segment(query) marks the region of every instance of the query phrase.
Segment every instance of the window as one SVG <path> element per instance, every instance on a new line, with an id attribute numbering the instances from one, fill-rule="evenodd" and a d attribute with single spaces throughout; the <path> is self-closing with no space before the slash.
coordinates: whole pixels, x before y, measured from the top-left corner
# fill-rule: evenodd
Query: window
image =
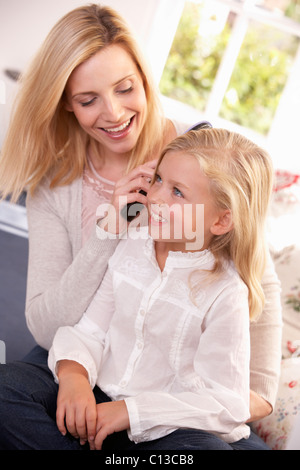
<path id="1" fill-rule="evenodd" d="M 167 61 L 160 82 L 160 92 L 166 97 L 180 102 L 199 112 L 204 118 L 236 128 L 242 127 L 243 133 L 267 143 L 276 148 L 277 129 L 287 127 L 287 116 L 282 114 L 288 107 L 283 105 L 286 100 L 298 99 L 294 93 L 296 77 L 300 69 L 300 0 L 242 0 L 238 1 L 216 0 L 194 0 L 185 2 L 183 11 Z M 296 109 L 298 123 L 300 118 L 300 111 Z"/>

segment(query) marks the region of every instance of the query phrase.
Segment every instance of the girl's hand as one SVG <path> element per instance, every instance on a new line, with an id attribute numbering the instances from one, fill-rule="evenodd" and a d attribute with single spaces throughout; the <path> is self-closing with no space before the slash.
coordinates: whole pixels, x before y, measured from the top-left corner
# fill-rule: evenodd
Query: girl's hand
<path id="1" fill-rule="evenodd" d="M 110 233 L 118 234 L 127 229 L 128 222 L 122 217 L 121 212 L 125 205 L 136 202 L 146 205 L 147 203 L 147 197 L 138 191 L 143 190 L 147 194 L 156 166 L 157 160 L 152 160 L 134 169 L 116 183 L 114 192 L 106 215 L 99 223 L 100 227 Z"/>
<path id="2" fill-rule="evenodd" d="M 75 438 L 79 438 L 82 446 L 87 440 L 93 442 L 96 432 L 96 422 L 97 416 L 96 407 L 96 403 L 94 395 L 88 380 L 87 372 L 81 365 L 75 362 L 74 361 L 60 361 L 58 370 L 59 386 L 57 405 L 56 419 L 58 428 L 64 436 L 68 432 Z"/>
<path id="3" fill-rule="evenodd" d="M 128 413 L 126 405 L 124 400 L 121 401 L 109 402 L 96 405 L 97 409 L 97 422 L 96 435 L 93 447 L 90 443 L 90 449 L 100 450 L 102 449 L 103 441 L 108 435 L 128 429 L 130 425 Z"/>

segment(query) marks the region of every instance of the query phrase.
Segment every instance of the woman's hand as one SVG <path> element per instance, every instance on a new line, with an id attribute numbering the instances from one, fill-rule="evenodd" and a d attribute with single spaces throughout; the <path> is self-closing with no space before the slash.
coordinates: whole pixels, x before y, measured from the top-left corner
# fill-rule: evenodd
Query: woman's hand
<path id="1" fill-rule="evenodd" d="M 97 405 L 97 424 L 96 435 L 94 443 L 90 443 L 90 448 L 93 450 L 101 450 L 104 440 L 108 435 L 128 429 L 130 425 L 129 421 L 129 417 L 126 405 L 124 400 L 120 401 L 102 403 Z"/>
<path id="2" fill-rule="evenodd" d="M 58 367 L 59 389 L 58 393 L 56 419 L 58 428 L 64 436 L 68 432 L 75 438 L 79 438 L 82 445 L 88 440 L 93 443 L 96 433 L 96 423 L 97 415 L 95 398 L 88 380 L 87 371 L 79 364 L 73 361 L 64 360 L 59 362 Z"/>
<path id="3" fill-rule="evenodd" d="M 256 421 L 265 417 L 269 415 L 272 411 L 272 407 L 269 402 L 268 402 L 254 391 L 250 390 L 250 417 L 248 421 L 246 422 L 251 422 Z"/>
<path id="4" fill-rule="evenodd" d="M 147 203 L 147 197 L 143 194 L 139 192 L 141 190 L 147 193 L 152 179 L 157 160 L 152 160 L 134 169 L 116 183 L 111 202 L 106 212 L 106 216 L 99 221 L 98 224 L 101 228 L 110 233 L 117 234 L 121 233 L 127 229 L 128 223 L 126 219 L 121 214 L 122 209 L 128 204 L 137 202 L 146 205 Z"/>

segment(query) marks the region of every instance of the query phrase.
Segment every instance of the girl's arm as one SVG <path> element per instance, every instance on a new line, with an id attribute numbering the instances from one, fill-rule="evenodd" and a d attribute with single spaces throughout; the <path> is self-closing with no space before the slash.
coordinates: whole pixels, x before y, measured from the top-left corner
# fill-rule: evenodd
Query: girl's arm
<path id="1" fill-rule="evenodd" d="M 107 270 L 102 283 L 93 298 L 90 304 L 78 323 L 73 326 L 65 326 L 58 329 L 54 337 L 53 343 L 48 356 L 48 365 L 57 381 L 57 366 L 59 362 L 63 360 L 74 361 L 78 363 L 84 368 L 87 373 L 89 382 L 92 389 L 96 384 L 100 365 L 102 357 L 106 334 L 115 310 L 111 272 Z"/>
<path id="2" fill-rule="evenodd" d="M 102 356 L 106 333 L 115 308 L 113 295 L 110 271 L 108 270 L 100 286 L 87 310 L 78 323 L 72 327 L 67 326 L 59 328 L 54 338 L 53 344 L 49 352 L 48 365 L 59 385 L 57 405 L 57 426 L 64 436 L 67 429 L 75 438 L 80 437 L 82 443 L 89 441 L 91 449 L 95 449 L 94 440 L 99 427 L 96 428 L 97 418 L 96 402 L 92 390 L 96 383 Z"/>
<path id="3" fill-rule="evenodd" d="M 117 432 L 128 430 L 130 424 L 129 419 L 127 408 L 124 400 L 116 401 L 101 403 L 96 406 L 97 410 L 97 423 L 96 434 L 95 438 L 93 442 L 94 447 L 93 448 L 97 450 L 101 450 L 103 443 L 107 436 Z"/>
<path id="4" fill-rule="evenodd" d="M 57 374 L 59 382 L 59 388 L 57 402 L 56 420 L 58 428 L 63 435 L 66 435 L 67 431 L 74 437 L 80 439 L 80 443 L 84 444 L 87 440 L 93 445 L 96 432 L 96 422 L 97 418 L 95 398 L 88 380 L 88 375 L 86 370 L 78 363 L 73 361 L 63 360 L 58 363 L 57 370 Z"/>

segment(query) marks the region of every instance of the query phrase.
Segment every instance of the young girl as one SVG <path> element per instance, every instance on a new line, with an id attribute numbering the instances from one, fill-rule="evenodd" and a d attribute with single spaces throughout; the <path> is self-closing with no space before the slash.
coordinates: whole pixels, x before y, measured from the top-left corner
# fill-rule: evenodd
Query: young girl
<path id="1" fill-rule="evenodd" d="M 64 436 L 67 431 L 82 442 L 88 440 L 91 448 L 121 448 L 116 434 L 113 441 L 106 436 L 126 429 L 129 439 L 122 444 L 124 449 L 203 449 L 214 448 L 217 436 L 222 438 L 225 447 L 234 448 L 235 442 L 248 438 L 250 431 L 245 423 L 249 417 L 249 319 L 255 319 L 263 309 L 264 297 L 260 284 L 267 258 L 264 226 L 272 184 L 272 168 L 268 154 L 242 136 L 218 128 L 189 132 L 168 145 L 160 157 L 153 182 L 148 192 L 149 236 L 145 237 L 142 229 L 139 239 L 129 231 L 126 240 L 121 240 L 109 263 L 109 269 L 93 300 L 79 323 L 73 327 L 63 327 L 58 330 L 49 354 L 49 366 L 59 383 L 56 418 L 58 428 Z M 197 217 L 199 204 L 204 208 L 204 217 Z M 204 243 L 199 247 L 199 232 Z M 99 389 L 106 394 L 99 399 Z"/>

